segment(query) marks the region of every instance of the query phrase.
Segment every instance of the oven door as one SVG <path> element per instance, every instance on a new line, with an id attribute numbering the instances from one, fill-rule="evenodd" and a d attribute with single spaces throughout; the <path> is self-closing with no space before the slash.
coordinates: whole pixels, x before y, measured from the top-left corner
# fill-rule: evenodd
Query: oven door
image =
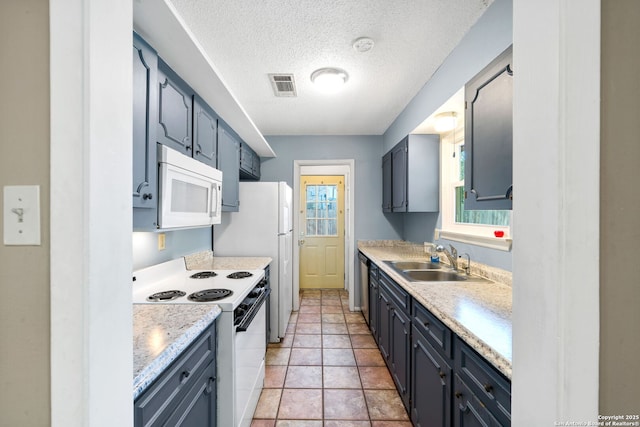
<path id="1" fill-rule="evenodd" d="M 269 292 L 264 292 L 258 300 L 236 328 L 235 341 L 236 369 L 235 373 L 236 393 L 235 400 L 236 404 L 235 411 L 236 426 L 249 426 L 259 399 L 264 380 L 266 344 L 266 307 L 264 303 L 268 297 Z"/>
<path id="2" fill-rule="evenodd" d="M 221 183 L 203 175 L 166 163 L 160 163 L 160 194 L 159 225 L 160 229 L 171 228 L 204 226 L 221 223 Z"/>

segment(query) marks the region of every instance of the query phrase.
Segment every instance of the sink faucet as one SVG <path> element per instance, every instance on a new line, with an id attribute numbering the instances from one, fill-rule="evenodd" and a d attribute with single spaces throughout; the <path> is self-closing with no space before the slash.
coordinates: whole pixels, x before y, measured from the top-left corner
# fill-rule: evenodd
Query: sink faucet
<path id="1" fill-rule="evenodd" d="M 464 253 L 459 257 L 461 258 L 465 256 L 466 256 L 467 260 L 467 266 L 464 268 L 466 275 L 470 275 L 470 256 L 468 253 Z"/>
<path id="2" fill-rule="evenodd" d="M 454 271 L 458 271 L 458 255 L 457 250 L 454 246 L 450 244 L 449 247 L 450 245 L 451 252 L 445 248 L 441 245 L 436 246 L 436 251 L 444 253 L 449 261 Z"/>

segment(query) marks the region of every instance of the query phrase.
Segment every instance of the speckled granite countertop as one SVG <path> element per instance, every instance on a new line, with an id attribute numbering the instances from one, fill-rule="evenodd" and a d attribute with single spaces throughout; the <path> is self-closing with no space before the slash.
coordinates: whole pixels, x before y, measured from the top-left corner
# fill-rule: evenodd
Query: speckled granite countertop
<path id="1" fill-rule="evenodd" d="M 511 312 L 512 304 L 511 273 L 478 265 L 472 266 L 472 273 L 479 273 L 483 276 L 494 280 L 503 279 L 503 283 L 493 282 L 474 282 L 470 280 L 463 282 L 410 282 L 383 261 L 391 261 L 425 259 L 424 251 L 405 245 L 396 245 L 392 242 L 360 241 L 357 248 L 417 300 L 439 318 L 457 335 L 491 363 L 508 378 L 512 376 L 512 333 Z"/>
<path id="2" fill-rule="evenodd" d="M 133 388 L 134 400 L 178 357 L 180 353 L 194 341 L 220 314 L 221 310 L 217 305 L 177 304 L 133 304 L 133 341 L 134 355 Z M 211 250 L 190 255 L 185 257 L 187 269 L 192 270 L 250 270 L 263 269 L 273 260 L 268 257 L 213 257 Z"/>
<path id="3" fill-rule="evenodd" d="M 205 251 L 191 255 L 185 256 L 186 265 L 187 269 L 192 270 L 220 269 L 227 270 L 250 270 L 263 269 L 273 261 L 270 257 L 214 257 L 212 251 Z"/>
<path id="4" fill-rule="evenodd" d="M 134 400 L 206 329 L 220 315 L 221 311 L 217 305 L 175 304 L 133 304 L 133 346 L 134 350 L 133 395 Z"/>

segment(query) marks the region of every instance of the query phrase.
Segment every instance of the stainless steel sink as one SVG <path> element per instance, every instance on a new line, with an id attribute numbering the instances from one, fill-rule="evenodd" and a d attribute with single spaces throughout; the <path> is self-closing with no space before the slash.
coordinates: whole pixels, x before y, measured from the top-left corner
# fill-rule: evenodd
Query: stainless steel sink
<path id="1" fill-rule="evenodd" d="M 477 276 L 471 276 L 461 272 L 457 272 L 448 267 L 438 263 L 434 263 L 418 261 L 383 261 L 408 280 L 414 282 L 458 282 L 462 281 L 487 282 L 490 280 Z"/>
<path id="2" fill-rule="evenodd" d="M 469 277 L 462 274 L 457 273 L 453 271 L 429 270 L 404 270 L 400 273 L 412 281 L 465 281 L 469 279 Z"/>
<path id="3" fill-rule="evenodd" d="M 387 261 L 391 266 L 398 270 L 440 270 L 442 267 L 442 265 L 438 263 L 425 262 L 413 261 Z"/>

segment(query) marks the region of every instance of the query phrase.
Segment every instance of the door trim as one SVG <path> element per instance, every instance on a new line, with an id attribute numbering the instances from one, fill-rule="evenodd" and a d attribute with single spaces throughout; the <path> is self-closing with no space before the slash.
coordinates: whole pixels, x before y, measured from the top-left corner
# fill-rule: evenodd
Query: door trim
<path id="1" fill-rule="evenodd" d="M 353 236 L 355 227 L 354 223 L 355 211 L 355 185 L 353 177 L 355 176 L 355 159 L 336 159 L 334 160 L 294 160 L 293 193 L 294 197 L 293 202 L 294 209 L 293 228 L 294 246 L 293 255 L 293 310 L 299 310 L 299 269 L 300 255 L 297 243 L 299 235 L 300 183 L 300 178 L 304 171 L 304 175 L 344 175 L 345 179 L 345 261 L 345 287 L 349 293 L 349 308 L 352 312 L 361 308 L 355 306 L 355 292 L 354 285 L 355 269 L 354 264 L 355 242 Z"/>

